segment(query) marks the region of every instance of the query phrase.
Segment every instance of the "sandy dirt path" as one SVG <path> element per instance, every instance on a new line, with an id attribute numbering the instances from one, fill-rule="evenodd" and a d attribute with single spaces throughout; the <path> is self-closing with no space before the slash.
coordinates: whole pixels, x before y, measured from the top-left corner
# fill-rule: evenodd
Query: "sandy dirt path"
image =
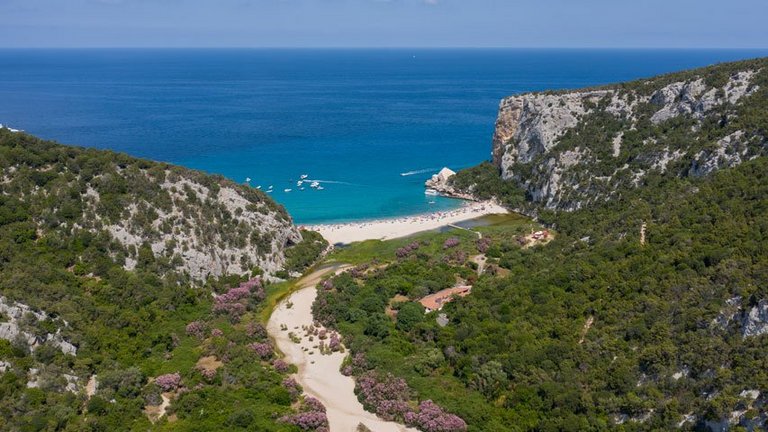
<path id="1" fill-rule="evenodd" d="M 339 369 L 346 354 L 336 353 L 329 355 L 322 355 L 313 346 L 317 345 L 318 340 L 311 342 L 303 335 L 302 326 L 308 326 L 314 323 L 311 310 L 312 304 L 317 294 L 316 286 L 323 277 L 331 273 L 342 271 L 348 267 L 338 265 L 315 271 L 298 281 L 301 288 L 280 303 L 273 312 L 268 322 L 267 329 L 279 349 L 285 356 L 286 361 L 299 367 L 295 377 L 306 393 L 320 400 L 326 407 L 331 432 L 356 432 L 358 424 L 362 423 L 374 432 L 419 432 L 415 429 L 406 427 L 397 423 L 385 421 L 366 411 L 354 393 L 354 382 L 352 378 L 342 375 Z M 301 343 L 294 343 L 289 336 L 289 331 L 301 337 Z M 288 330 L 281 330 L 281 325 L 287 326 Z"/>

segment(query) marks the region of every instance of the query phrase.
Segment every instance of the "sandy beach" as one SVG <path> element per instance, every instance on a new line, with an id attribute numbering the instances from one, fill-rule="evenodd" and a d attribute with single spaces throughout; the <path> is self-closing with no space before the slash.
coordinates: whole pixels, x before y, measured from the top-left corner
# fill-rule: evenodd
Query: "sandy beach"
<path id="1" fill-rule="evenodd" d="M 419 432 L 415 429 L 406 427 L 397 423 L 385 421 L 364 409 L 354 393 L 354 382 L 352 378 L 342 375 L 339 369 L 346 354 L 337 352 L 330 355 L 322 355 L 313 346 L 317 345 L 317 339 L 313 342 L 308 340 L 301 328 L 313 324 L 311 306 L 317 294 L 315 286 L 323 276 L 333 272 L 339 272 L 347 267 L 336 266 L 319 270 L 303 278 L 299 283 L 302 288 L 280 303 L 271 316 L 267 326 L 269 334 L 273 337 L 278 348 L 285 356 L 286 361 L 299 367 L 295 378 L 303 388 L 305 393 L 318 399 L 325 405 L 331 432 L 356 432 L 358 424 L 362 423 L 375 432 Z M 288 335 L 290 331 L 302 337 L 300 343 L 293 342 Z M 281 325 L 285 325 L 288 330 L 281 330 Z"/>
<path id="2" fill-rule="evenodd" d="M 491 214 L 503 214 L 508 212 L 505 208 L 491 201 L 468 203 L 455 210 L 417 215 L 398 218 L 335 224 L 307 225 L 302 228 L 318 232 L 332 244 L 342 243 L 346 244 L 354 242 L 375 239 L 383 240 L 407 236 L 420 232 L 436 229 L 445 226 Z"/>

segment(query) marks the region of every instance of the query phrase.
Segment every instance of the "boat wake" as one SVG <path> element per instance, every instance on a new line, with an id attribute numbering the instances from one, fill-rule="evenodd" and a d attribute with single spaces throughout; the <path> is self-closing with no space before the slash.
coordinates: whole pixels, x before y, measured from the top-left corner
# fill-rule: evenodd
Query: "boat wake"
<path id="1" fill-rule="evenodd" d="M 424 169 L 411 171 L 400 173 L 400 176 L 409 176 L 419 174 L 427 173 L 431 172 L 435 172 L 439 170 L 438 168 L 427 168 L 429 169 Z"/>
<path id="2" fill-rule="evenodd" d="M 304 182 L 310 182 L 308 183 L 316 182 L 322 184 L 322 183 L 331 184 L 353 185 L 355 185 L 356 184 L 341 181 L 325 180 L 309 179 L 305 179 Z"/>

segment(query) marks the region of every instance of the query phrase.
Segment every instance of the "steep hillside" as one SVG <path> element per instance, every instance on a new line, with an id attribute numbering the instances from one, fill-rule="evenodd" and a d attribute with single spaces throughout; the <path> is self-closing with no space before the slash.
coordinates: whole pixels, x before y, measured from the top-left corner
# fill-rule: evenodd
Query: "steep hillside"
<path id="1" fill-rule="evenodd" d="M 214 176 L 105 151 L 67 147 L 0 128 L 0 430 L 18 431 L 189 430 L 221 430 L 222 426 L 235 430 L 294 431 L 294 427 L 278 419 L 285 415 L 289 421 L 301 405 L 300 388 L 290 386 L 289 367 L 276 359 L 265 330 L 259 322 L 266 297 L 282 289 L 270 276 L 302 271 L 328 245 L 312 233 L 298 232 L 283 209 L 259 191 Z"/>
<path id="2" fill-rule="evenodd" d="M 610 201 L 569 212 L 542 212 L 540 221 L 557 228 L 555 239 L 542 246 L 525 241 L 534 224 L 476 228 L 484 237 L 460 230 L 389 243 L 370 262 L 327 282 L 314 305 L 317 320 L 339 330 L 353 355 L 349 371 L 366 383 L 372 377 L 400 391 L 386 394 L 396 402 L 406 399 L 430 400 L 466 421 L 469 432 L 506 431 L 639 431 L 680 430 L 715 431 L 768 429 L 768 247 L 768 158 L 761 157 L 703 178 L 675 178 L 631 190 Z M 470 284 L 472 293 L 428 314 L 417 300 L 439 289 Z M 384 411 L 367 400 L 361 383 L 359 399 L 373 410 Z M 478 270 L 477 256 L 485 257 L 485 270 Z M 355 256 L 355 245 L 337 257 Z M 361 253 L 369 251 L 372 245 L 359 245 Z M 405 378 L 404 384 L 387 375 Z"/>
<path id="3" fill-rule="evenodd" d="M 140 260 L 155 259 L 168 269 L 185 275 L 196 282 L 204 282 L 206 278 L 236 274 L 241 276 L 257 269 L 271 275 L 285 267 L 285 249 L 303 240 L 284 209 L 258 190 L 184 168 L 132 158 L 125 155 L 96 150 L 67 147 L 40 140 L 25 134 L 0 129 L 0 192 L 4 210 L 3 223 L 13 222 L 38 232 L 54 230 L 69 234 L 82 230 L 111 238 L 110 256 L 129 270 L 134 269 Z"/>
<path id="4" fill-rule="evenodd" d="M 528 199 L 552 209 L 574 210 L 592 202 L 603 201 L 629 188 L 648 183 L 650 178 L 660 175 L 702 176 L 724 167 L 731 167 L 768 152 L 768 58 L 719 65 L 627 83 L 582 90 L 523 94 L 506 98 L 501 102 L 493 140 L 493 162 L 500 171 L 503 179 L 512 181 L 524 189 Z"/>
<path id="5" fill-rule="evenodd" d="M 349 372 L 366 380 L 372 375 L 384 384 L 402 389 L 390 403 L 409 398 L 429 399 L 466 421 L 468 431 L 535 431 L 768 430 L 768 261 L 768 58 L 721 65 L 624 84 L 584 90 L 520 95 L 503 100 L 494 138 L 493 162 L 461 171 L 446 181 L 430 184 L 448 194 L 469 193 L 480 199 L 496 198 L 512 208 L 535 214 L 539 222 L 556 231 L 553 241 L 531 246 L 533 224 L 475 228 L 483 238 L 459 230 L 380 247 L 377 256 L 358 246 L 372 261 L 325 283 L 314 307 L 319 321 L 340 331 L 352 353 Z M 471 293 L 444 305 L 440 311 L 427 312 L 417 300 L 436 290 L 472 284 Z M 355 256 L 355 247 L 336 256 Z M 368 402 L 360 384 L 360 401 Z"/>

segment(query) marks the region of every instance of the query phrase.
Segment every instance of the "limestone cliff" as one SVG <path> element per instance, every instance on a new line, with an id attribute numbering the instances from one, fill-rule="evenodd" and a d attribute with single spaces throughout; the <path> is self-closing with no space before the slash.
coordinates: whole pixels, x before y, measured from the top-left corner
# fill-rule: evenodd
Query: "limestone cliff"
<path id="1" fill-rule="evenodd" d="M 652 175 L 702 176 L 724 167 L 730 167 L 768 152 L 765 109 L 768 104 L 768 58 L 719 65 L 627 83 L 582 90 L 522 94 L 501 100 L 493 141 L 493 161 L 504 179 L 514 181 L 524 188 L 530 199 L 552 209 L 575 210 L 591 202 L 608 199 L 626 186 L 633 187 L 642 184 Z"/>
<path id="2" fill-rule="evenodd" d="M 257 268 L 270 275 L 283 269 L 286 262 L 285 250 L 301 241 L 302 237 L 285 210 L 260 191 L 228 180 L 175 166 L 138 159 L 106 151 L 63 146 L 0 128 L 0 203 L 10 210 L 0 215 L 0 219 L 33 226 L 39 236 L 68 236 L 83 230 L 112 239 L 107 255 L 130 270 L 140 265 L 152 265 L 166 271 L 173 271 L 199 283 L 210 277 L 249 274 Z"/>

